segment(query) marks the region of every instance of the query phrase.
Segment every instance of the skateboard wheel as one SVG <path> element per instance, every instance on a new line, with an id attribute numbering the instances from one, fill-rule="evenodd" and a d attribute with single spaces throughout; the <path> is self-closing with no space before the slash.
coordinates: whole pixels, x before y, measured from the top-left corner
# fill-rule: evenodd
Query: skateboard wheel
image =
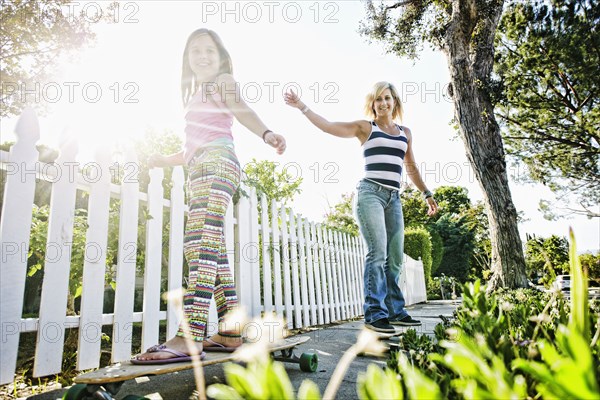
<path id="1" fill-rule="evenodd" d="M 63 395 L 62 400 L 83 400 L 87 398 L 91 398 L 89 393 L 87 389 L 87 384 L 76 384 L 67 390 L 67 392 Z"/>
<path id="2" fill-rule="evenodd" d="M 300 357 L 299 363 L 300 365 L 300 369 L 305 372 L 314 372 L 317 370 L 318 364 L 318 358 L 317 354 L 307 353 L 303 353 Z"/>

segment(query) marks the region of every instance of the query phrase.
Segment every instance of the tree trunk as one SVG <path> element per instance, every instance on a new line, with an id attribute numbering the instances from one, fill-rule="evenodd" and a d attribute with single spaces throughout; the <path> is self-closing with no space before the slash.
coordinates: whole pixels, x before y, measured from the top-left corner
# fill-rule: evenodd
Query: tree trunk
<path id="1" fill-rule="evenodd" d="M 502 0 L 493 0 L 485 2 L 485 10 L 482 6 L 483 0 L 453 0 L 453 6 L 451 22 L 446 32 L 443 50 L 447 57 L 451 78 L 451 93 L 454 101 L 455 115 L 465 147 L 466 153 L 484 195 L 484 200 L 488 214 L 492 251 L 492 276 L 488 285 L 488 291 L 501 287 L 514 288 L 527 286 L 524 255 L 517 224 L 517 213 L 511 197 L 508 181 L 503 145 L 499 127 L 494 116 L 493 107 L 486 88 L 493 66 L 493 47 L 495 31 L 502 12 Z"/>

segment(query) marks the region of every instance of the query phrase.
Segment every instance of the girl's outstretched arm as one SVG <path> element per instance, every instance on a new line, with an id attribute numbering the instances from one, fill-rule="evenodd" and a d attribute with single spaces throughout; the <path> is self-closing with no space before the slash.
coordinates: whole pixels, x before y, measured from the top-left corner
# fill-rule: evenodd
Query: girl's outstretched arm
<path id="1" fill-rule="evenodd" d="M 239 86 L 231 74 L 222 74 L 217 79 L 217 84 L 220 95 L 229 109 L 240 123 L 271 146 L 276 149 L 278 154 L 282 154 L 286 148 L 286 142 L 284 137 L 271 131 L 267 127 L 254 111 L 249 107 L 240 94 Z"/>
<path id="2" fill-rule="evenodd" d="M 149 156 L 147 163 L 149 168 L 160 167 L 176 166 L 186 164 L 183 155 L 183 151 L 180 152 L 168 155 L 163 155 L 155 153 Z"/>

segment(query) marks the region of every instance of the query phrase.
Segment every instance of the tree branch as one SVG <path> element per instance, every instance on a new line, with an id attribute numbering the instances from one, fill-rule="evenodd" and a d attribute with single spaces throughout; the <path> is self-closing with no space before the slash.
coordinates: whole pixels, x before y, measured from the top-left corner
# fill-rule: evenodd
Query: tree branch
<path id="1" fill-rule="evenodd" d="M 416 3 L 422 1 L 420 0 L 404 0 L 406 1 L 401 1 L 394 4 L 390 6 L 388 6 L 384 9 L 387 11 L 398 8 L 403 6 L 408 5 L 412 3 Z"/>
<path id="2" fill-rule="evenodd" d="M 544 47 L 544 46 L 540 45 L 540 47 L 542 51 L 546 56 L 552 64 L 554 67 L 556 72 L 563 81 L 563 84 L 567 84 L 566 85 L 573 93 L 578 103 L 580 103 L 580 99 L 579 96 L 574 88 L 571 84 L 567 76 L 563 73 L 561 71 L 559 66 Z"/>
<path id="3" fill-rule="evenodd" d="M 544 137 L 546 139 L 542 139 L 527 137 L 520 137 L 504 136 L 507 138 L 521 140 L 521 139 L 535 141 L 540 141 L 549 140 L 553 141 L 574 147 L 581 148 L 589 151 L 590 146 L 585 145 L 578 142 L 574 142 L 563 138 L 559 138 L 548 134 L 542 131 L 533 128 L 533 132 L 539 135 Z M 514 124 L 526 130 L 530 130 L 532 128 L 524 127 L 522 123 L 516 120 L 504 115 L 499 114 L 498 116 L 504 120 Z"/>

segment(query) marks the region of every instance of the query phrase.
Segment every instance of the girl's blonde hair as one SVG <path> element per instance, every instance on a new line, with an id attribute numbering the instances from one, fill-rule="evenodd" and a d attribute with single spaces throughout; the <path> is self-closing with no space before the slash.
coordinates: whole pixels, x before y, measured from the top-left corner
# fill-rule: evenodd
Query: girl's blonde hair
<path id="1" fill-rule="evenodd" d="M 398 122 L 401 122 L 403 114 L 403 109 L 398 92 L 393 84 L 385 81 L 381 81 L 376 83 L 366 97 L 364 109 L 365 113 L 369 119 L 375 119 L 376 115 L 373 104 L 376 98 L 380 96 L 385 89 L 390 89 L 391 94 L 394 99 L 394 109 L 392 112 L 392 119 Z"/>
<path id="2" fill-rule="evenodd" d="M 219 52 L 220 58 L 219 74 L 227 73 L 232 75 L 233 69 L 231 57 L 220 38 L 214 31 L 204 28 L 200 28 L 191 33 L 187 40 L 183 55 L 182 70 L 181 87 L 183 104 L 186 106 L 190 99 L 196 92 L 201 83 L 195 80 L 195 75 L 189 65 L 189 57 L 188 52 L 192 41 L 198 37 L 204 35 L 210 36 L 216 45 Z"/>

